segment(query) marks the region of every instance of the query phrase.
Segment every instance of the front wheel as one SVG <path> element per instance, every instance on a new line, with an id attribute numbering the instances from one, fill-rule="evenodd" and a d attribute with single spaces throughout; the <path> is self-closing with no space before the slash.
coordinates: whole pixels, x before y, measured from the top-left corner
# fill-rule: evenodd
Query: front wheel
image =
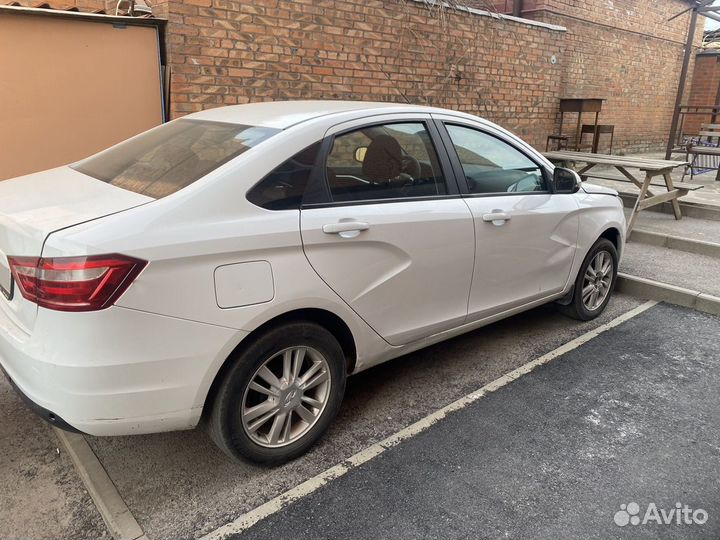
<path id="1" fill-rule="evenodd" d="M 592 320 L 601 314 L 609 302 L 616 279 L 618 262 L 618 255 L 615 246 L 607 239 L 601 237 L 592 247 L 582 263 L 576 279 L 572 300 L 568 305 L 560 306 L 561 312 L 573 318 L 584 321 Z"/>
<path id="2" fill-rule="evenodd" d="M 322 436 L 337 413 L 344 393 L 346 378 L 345 359 L 341 347 L 332 334 L 322 327 L 312 323 L 298 322 L 277 327 L 262 335 L 233 360 L 233 364 L 220 386 L 213 405 L 209 426 L 212 439 L 225 453 L 234 458 L 242 457 L 265 464 L 280 464 L 303 454 Z"/>

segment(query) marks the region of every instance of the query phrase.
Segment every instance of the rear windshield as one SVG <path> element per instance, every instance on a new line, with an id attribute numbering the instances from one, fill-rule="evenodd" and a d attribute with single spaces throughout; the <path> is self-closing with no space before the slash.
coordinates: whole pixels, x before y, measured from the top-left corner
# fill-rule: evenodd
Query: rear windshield
<path id="1" fill-rule="evenodd" d="M 213 170 L 280 131 L 272 128 L 197 120 L 183 119 L 163 125 L 71 166 L 77 171 L 116 186 L 155 198 L 167 196 L 191 184 Z"/>

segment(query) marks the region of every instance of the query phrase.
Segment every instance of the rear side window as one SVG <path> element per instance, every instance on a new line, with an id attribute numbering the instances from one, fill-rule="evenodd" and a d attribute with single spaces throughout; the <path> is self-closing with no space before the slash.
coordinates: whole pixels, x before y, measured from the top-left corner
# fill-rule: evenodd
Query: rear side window
<path id="1" fill-rule="evenodd" d="M 247 200 L 256 205 L 271 210 L 283 210 L 300 208 L 303 196 L 320 148 L 320 142 L 317 142 L 287 160 L 277 167 L 247 193 Z"/>
<path id="2" fill-rule="evenodd" d="M 183 119 L 163 125 L 71 166 L 77 171 L 116 186 L 141 194 L 156 198 L 167 196 L 191 184 L 215 169 L 280 131 L 272 128 L 208 121 Z"/>
<path id="3" fill-rule="evenodd" d="M 334 139 L 333 146 L 326 163 L 326 174 L 333 201 L 342 202 L 383 199 L 402 199 L 416 197 L 441 196 L 448 193 L 445 179 L 440 167 L 438 158 L 429 133 L 423 121 L 379 125 L 373 125 L 339 135 Z"/>

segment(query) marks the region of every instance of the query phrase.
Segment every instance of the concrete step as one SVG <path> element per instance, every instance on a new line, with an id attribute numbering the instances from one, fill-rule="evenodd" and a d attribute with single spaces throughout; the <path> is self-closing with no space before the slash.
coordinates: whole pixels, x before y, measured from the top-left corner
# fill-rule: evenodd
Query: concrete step
<path id="1" fill-rule="evenodd" d="M 717 220 L 711 219 L 698 219 L 684 215 L 682 220 L 675 220 L 673 215 L 659 212 L 643 211 L 638 215 L 634 231 L 639 229 L 644 231 L 651 232 L 698 241 L 708 242 L 720 244 L 720 224 Z M 629 219 L 631 212 L 630 208 L 625 210 L 626 218 Z"/>
<path id="2" fill-rule="evenodd" d="M 667 302 L 714 314 L 720 314 L 720 222 L 713 220 L 686 217 L 678 221 L 672 215 L 656 212 L 641 212 L 626 248 L 616 286 L 617 290 L 637 297 Z"/>
<path id="3" fill-rule="evenodd" d="M 623 273 L 715 296 L 720 298 L 720 258 L 703 254 L 694 253 L 631 241 L 627 245 L 620 268 Z"/>
<path id="4" fill-rule="evenodd" d="M 665 248 L 714 257 L 720 259 L 720 244 L 696 240 L 635 228 L 631 234 L 630 242 L 647 244 Z"/>
<path id="5" fill-rule="evenodd" d="M 720 297 L 715 296 L 695 290 L 664 283 L 654 280 L 630 275 L 620 272 L 618 276 L 615 288 L 616 292 L 627 294 L 635 297 L 683 306 L 699 311 L 716 315 L 720 315 Z"/>
<path id="6" fill-rule="evenodd" d="M 717 221 L 689 218 L 684 218 L 679 221 L 668 215 L 657 213 L 645 213 L 640 214 L 629 240 L 632 243 L 640 243 L 703 255 L 720 258 L 720 225 Z"/>

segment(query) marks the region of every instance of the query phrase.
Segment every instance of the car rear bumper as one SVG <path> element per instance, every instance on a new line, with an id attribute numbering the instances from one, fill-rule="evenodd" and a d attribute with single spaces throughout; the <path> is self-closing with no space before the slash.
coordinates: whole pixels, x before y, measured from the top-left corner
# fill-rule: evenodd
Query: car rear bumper
<path id="1" fill-rule="evenodd" d="M 34 413 L 54 426 L 64 430 L 77 433 L 81 433 L 79 430 L 72 426 L 55 413 L 37 404 L 20 390 L 13 380 L 0 364 L 0 370 L 4 373 L 13 389 L 28 407 Z"/>
<path id="2" fill-rule="evenodd" d="M 25 401 L 44 418 L 59 427 L 96 435 L 120 435 L 157 432 L 193 428 L 198 422 L 210 384 L 221 364 L 244 334 L 237 330 L 113 306 L 100 312 L 68 313 L 40 309 L 32 335 L 22 333 L 6 313 L 0 308 L 0 364 Z"/>

